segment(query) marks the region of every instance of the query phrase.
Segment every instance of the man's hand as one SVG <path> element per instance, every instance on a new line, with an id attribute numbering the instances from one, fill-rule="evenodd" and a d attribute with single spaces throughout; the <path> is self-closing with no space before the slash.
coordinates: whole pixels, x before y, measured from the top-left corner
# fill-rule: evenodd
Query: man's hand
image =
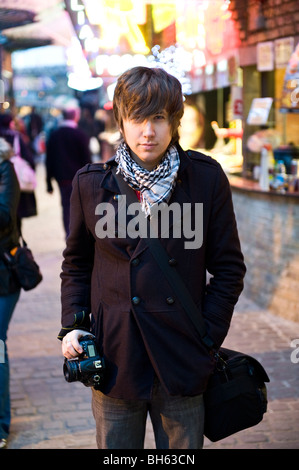
<path id="1" fill-rule="evenodd" d="M 73 330 L 67 334 L 63 339 L 62 344 L 62 352 L 64 356 L 68 359 L 73 359 L 79 356 L 83 351 L 82 347 L 80 345 L 78 340 L 82 337 L 89 334 L 91 334 L 86 331 L 82 330 Z"/>

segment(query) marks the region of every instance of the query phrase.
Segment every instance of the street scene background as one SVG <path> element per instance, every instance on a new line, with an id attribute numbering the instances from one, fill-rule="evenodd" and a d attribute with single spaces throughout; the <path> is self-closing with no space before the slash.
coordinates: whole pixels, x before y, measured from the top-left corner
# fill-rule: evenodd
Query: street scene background
<path id="1" fill-rule="evenodd" d="M 11 431 L 8 442 L 8 449 L 96 449 L 94 422 L 90 406 L 91 390 L 80 383 L 66 383 L 62 372 L 63 360 L 61 353 L 61 343 L 56 339 L 60 328 L 60 272 L 63 250 L 65 245 L 59 192 L 56 186 L 53 195 L 47 194 L 46 189 L 44 163 L 38 163 L 37 168 L 38 185 L 36 192 L 38 207 L 38 216 L 23 220 L 23 235 L 41 268 L 44 278 L 41 284 L 35 289 L 29 292 L 22 292 L 11 322 L 8 333 L 8 348 L 11 372 L 10 378 L 12 417 Z M 260 360 L 270 377 L 268 388 L 268 410 L 262 422 L 256 426 L 216 443 L 205 440 L 204 449 L 299 449 L 299 363 L 291 362 L 291 355 L 294 350 L 291 346 L 291 341 L 299 337 L 298 324 L 274 315 L 269 311 L 263 310 L 254 303 L 254 299 L 246 299 L 242 295 L 236 307 L 229 334 L 223 345 L 250 354 Z M 153 433 L 148 421 L 145 448 L 155 449 Z"/>

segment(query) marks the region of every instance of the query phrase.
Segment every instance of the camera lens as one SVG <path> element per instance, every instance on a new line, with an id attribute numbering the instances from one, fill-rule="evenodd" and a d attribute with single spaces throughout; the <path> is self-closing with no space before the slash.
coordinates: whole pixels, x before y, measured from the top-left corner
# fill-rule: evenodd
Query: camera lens
<path id="1" fill-rule="evenodd" d="M 74 360 L 75 361 L 69 361 L 65 360 L 63 367 L 63 371 L 65 378 L 65 379 L 67 382 L 71 382 L 79 380 L 79 372 L 78 361 Z"/>

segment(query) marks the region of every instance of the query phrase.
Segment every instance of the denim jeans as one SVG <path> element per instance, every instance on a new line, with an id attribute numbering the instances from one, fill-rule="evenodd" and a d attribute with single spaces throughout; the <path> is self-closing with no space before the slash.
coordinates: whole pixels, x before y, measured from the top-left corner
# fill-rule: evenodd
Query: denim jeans
<path id="1" fill-rule="evenodd" d="M 107 397 L 99 391 L 92 390 L 92 410 L 96 422 L 97 440 L 98 449 L 143 449 L 147 416 L 148 412 L 152 422 L 157 449 L 201 449 L 203 445 L 204 406 L 202 395 L 191 397 L 170 396 L 166 394 L 159 382 L 155 382 L 151 400 L 124 400 Z"/>
<path id="2" fill-rule="evenodd" d="M 11 416 L 10 407 L 9 378 L 9 364 L 7 348 L 6 344 L 8 327 L 15 307 L 20 295 L 20 289 L 16 292 L 5 296 L 0 296 L 0 330 L 1 352 L 4 350 L 4 356 L 0 353 L 0 439 L 7 438 L 9 432 Z"/>

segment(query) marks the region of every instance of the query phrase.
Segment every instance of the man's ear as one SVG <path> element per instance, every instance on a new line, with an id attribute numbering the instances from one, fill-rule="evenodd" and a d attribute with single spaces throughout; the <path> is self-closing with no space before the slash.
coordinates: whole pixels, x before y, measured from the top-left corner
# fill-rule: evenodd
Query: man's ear
<path id="1" fill-rule="evenodd" d="M 120 133 L 122 138 L 124 139 L 125 138 L 124 133 L 124 131 L 122 127 L 120 125 L 119 130 Z"/>

